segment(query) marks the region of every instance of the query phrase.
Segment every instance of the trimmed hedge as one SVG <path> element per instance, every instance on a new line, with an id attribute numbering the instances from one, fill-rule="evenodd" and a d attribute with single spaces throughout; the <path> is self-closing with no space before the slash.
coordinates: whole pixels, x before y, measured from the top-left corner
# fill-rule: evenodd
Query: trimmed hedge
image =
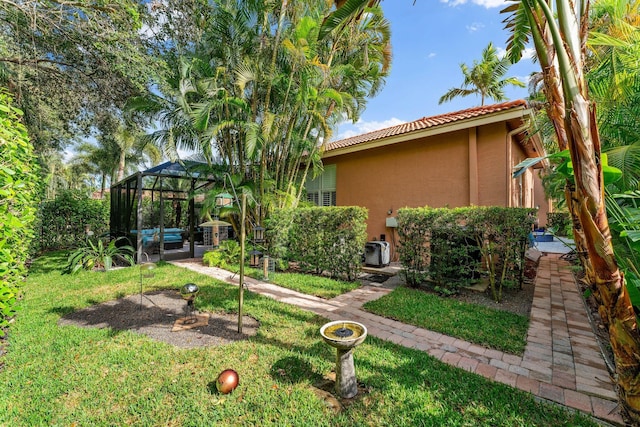
<path id="1" fill-rule="evenodd" d="M 15 312 L 21 284 L 26 274 L 25 263 L 29 255 L 29 245 L 33 235 L 32 227 L 34 222 L 37 202 L 38 178 L 37 162 L 25 127 L 20 121 L 23 112 L 11 106 L 12 101 L 7 94 L 0 92 L 0 254 L 0 336 L 4 335 L 3 329 Z"/>
<path id="2" fill-rule="evenodd" d="M 41 251 L 75 248 L 86 239 L 86 226 L 90 229 L 96 237 L 103 235 L 109 231 L 109 213 L 110 205 L 108 199 L 100 200 L 92 199 L 82 192 L 69 190 L 61 193 L 53 200 L 44 201 L 41 205 L 38 214 L 40 226 L 40 234 L 36 239 L 36 247 Z"/>
<path id="3" fill-rule="evenodd" d="M 494 299 L 501 301 L 503 287 L 521 287 L 524 275 L 524 256 L 528 243 L 528 237 L 533 225 L 535 209 L 493 207 L 437 208 L 402 208 L 398 213 L 398 231 L 400 238 L 399 256 L 404 269 L 403 273 L 409 285 L 416 286 L 430 279 L 438 288 L 446 292 L 455 292 L 456 287 L 466 283 L 482 274 L 488 274 Z"/>
<path id="4" fill-rule="evenodd" d="M 355 281 L 362 266 L 362 255 L 366 238 L 366 229 L 367 209 L 359 207 L 308 207 L 274 212 L 266 223 L 269 242 L 269 249 L 276 257 L 298 262 L 303 270 L 315 272 L 317 274 L 327 273 L 332 277 L 337 277 Z"/>

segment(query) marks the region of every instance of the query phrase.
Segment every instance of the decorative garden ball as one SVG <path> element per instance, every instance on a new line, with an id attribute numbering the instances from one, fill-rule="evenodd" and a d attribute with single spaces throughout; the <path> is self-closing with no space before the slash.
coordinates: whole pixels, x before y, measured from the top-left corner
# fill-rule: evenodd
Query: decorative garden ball
<path id="1" fill-rule="evenodd" d="M 239 382 L 239 377 L 236 371 L 230 369 L 226 369 L 220 373 L 218 377 L 216 382 L 216 386 L 218 391 L 223 394 L 227 394 L 231 392 L 238 386 Z"/>

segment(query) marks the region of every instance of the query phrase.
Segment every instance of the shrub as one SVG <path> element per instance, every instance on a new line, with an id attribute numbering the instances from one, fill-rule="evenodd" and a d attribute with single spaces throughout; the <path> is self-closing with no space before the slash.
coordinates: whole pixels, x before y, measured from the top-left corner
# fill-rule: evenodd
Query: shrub
<path id="1" fill-rule="evenodd" d="M 535 209 L 517 208 L 484 207 L 474 209 L 470 218 L 470 225 L 482 254 L 484 264 L 489 276 L 489 281 L 494 300 L 500 302 L 502 298 L 502 287 L 516 287 L 521 288 L 524 277 L 525 253 L 529 242 L 528 237 L 534 223 Z"/>
<path id="2" fill-rule="evenodd" d="M 366 226 L 367 210 L 360 207 L 310 207 L 287 211 L 275 212 L 268 223 L 268 235 L 271 241 L 269 247 L 275 249 L 274 253 L 279 257 L 285 257 L 293 261 L 297 261 L 302 268 L 308 271 L 312 271 L 318 274 L 327 273 L 332 277 L 338 277 L 350 280 L 355 280 L 362 266 L 362 255 L 366 237 Z"/>
<path id="3" fill-rule="evenodd" d="M 572 231 L 572 226 L 570 214 L 566 212 L 548 212 L 547 215 L 547 227 L 553 229 L 555 234 L 561 236 L 568 236 Z"/>
<path id="4" fill-rule="evenodd" d="M 37 247 L 40 251 L 73 248 L 84 244 L 87 237 L 86 231 L 87 227 L 92 231 L 93 235 L 98 236 L 108 233 L 109 215 L 109 201 L 92 199 L 82 192 L 69 190 L 61 193 L 53 200 L 46 201 L 41 204 L 38 214 L 40 226 L 40 235 L 37 241 Z"/>
<path id="5" fill-rule="evenodd" d="M 218 249 L 206 252 L 203 256 L 203 263 L 204 263 L 211 267 L 227 268 L 234 265 L 238 265 L 240 260 L 240 246 L 238 242 L 234 240 L 224 240 L 220 245 Z"/>
<path id="6" fill-rule="evenodd" d="M 4 93 L 0 92 L 0 256 L 0 336 L 4 335 L 3 329 L 15 312 L 21 284 L 26 274 L 25 263 L 29 255 L 28 248 L 33 236 L 33 224 L 36 212 L 38 172 L 35 166 L 37 164 L 26 128 L 20 123 L 21 111 L 11 106 L 11 99 Z"/>
<path id="7" fill-rule="evenodd" d="M 399 234 L 401 241 L 399 249 L 400 260 L 403 266 L 403 273 L 409 285 L 417 286 L 429 279 L 445 294 L 456 292 L 454 288 L 479 275 L 481 259 L 484 263 L 484 272 L 488 274 L 493 296 L 498 302 L 501 298 L 503 286 L 521 286 L 524 272 L 524 255 L 533 221 L 534 209 L 490 207 L 473 207 L 452 209 L 444 208 L 436 209 L 426 208 L 402 209 L 398 212 Z"/>

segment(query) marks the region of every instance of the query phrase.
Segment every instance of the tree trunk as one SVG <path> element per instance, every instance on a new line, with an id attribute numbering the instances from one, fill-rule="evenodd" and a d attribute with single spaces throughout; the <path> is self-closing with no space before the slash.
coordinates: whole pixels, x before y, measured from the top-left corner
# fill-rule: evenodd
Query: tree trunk
<path id="1" fill-rule="evenodd" d="M 122 148 L 119 159 L 117 177 L 117 182 L 121 181 L 124 177 L 124 173 L 126 156 L 126 152 Z"/>
<path id="2" fill-rule="evenodd" d="M 577 95 L 572 102 L 566 128 L 573 166 L 576 185 L 577 214 L 583 232 L 590 265 L 593 270 L 593 281 L 592 286 L 599 304 L 599 313 L 609 332 L 611 345 L 615 358 L 616 372 L 619 396 L 622 404 L 634 421 L 640 422 L 640 337 L 635 313 L 625 286 L 624 278 L 615 260 L 610 231 L 605 209 L 599 136 L 596 125 L 594 108 L 589 108 L 587 100 Z"/>
<path id="3" fill-rule="evenodd" d="M 584 232 L 583 232 L 578 215 L 579 207 L 575 190 L 575 184 L 568 181 L 565 190 L 565 198 L 567 206 L 572 222 L 572 228 L 574 240 L 576 247 L 576 253 L 585 272 L 585 281 L 590 284 L 595 283 L 594 273 L 589 260 L 588 255 Z"/>

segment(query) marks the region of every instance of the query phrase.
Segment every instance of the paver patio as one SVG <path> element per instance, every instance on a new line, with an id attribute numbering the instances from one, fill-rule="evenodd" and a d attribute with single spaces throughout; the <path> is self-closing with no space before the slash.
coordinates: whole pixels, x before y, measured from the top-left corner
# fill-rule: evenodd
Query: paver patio
<path id="1" fill-rule="evenodd" d="M 307 295 L 272 284 L 246 278 L 247 287 L 252 291 L 318 314 L 331 320 L 349 319 L 364 324 L 373 336 L 428 353 L 443 362 L 531 393 L 536 396 L 586 413 L 613 424 L 624 425 L 619 409 L 615 389 L 589 321 L 586 310 L 568 263 L 555 254 L 549 254 L 540 258 L 536 281 L 526 348 L 523 357 L 487 348 L 459 339 L 366 312 L 361 308 L 363 304 L 389 293 L 391 289 L 373 286 L 365 286 L 329 300 Z M 222 269 L 203 266 L 200 260 L 192 259 L 173 262 L 178 265 L 224 281 L 237 284 L 239 278 Z"/>

